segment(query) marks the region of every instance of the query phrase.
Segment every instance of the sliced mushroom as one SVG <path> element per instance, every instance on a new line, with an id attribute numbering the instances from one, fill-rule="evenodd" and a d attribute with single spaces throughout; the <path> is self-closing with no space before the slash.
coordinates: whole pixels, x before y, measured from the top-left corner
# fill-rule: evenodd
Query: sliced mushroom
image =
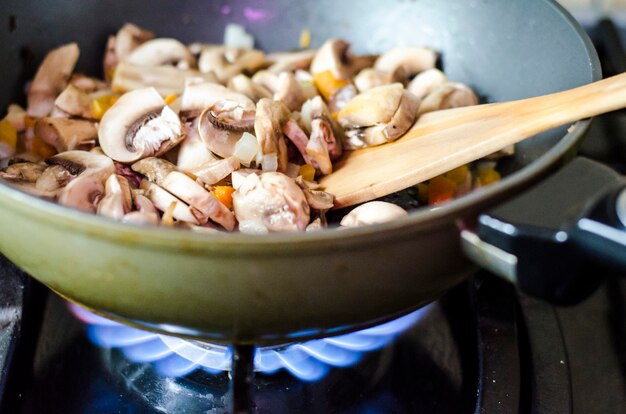
<path id="1" fill-rule="evenodd" d="M 398 83 L 373 88 L 358 95 L 353 99 L 339 112 L 338 117 L 339 122 L 344 128 L 361 127 L 365 127 L 389 122 L 395 113 L 398 107 L 404 91 L 402 84 Z"/>
<path id="2" fill-rule="evenodd" d="M 93 122 L 85 120 L 60 118 L 53 118 L 45 117 L 38 120 L 35 126 L 35 134 L 48 144 L 54 147 L 60 153 L 64 151 L 73 150 L 81 146 L 89 144 L 94 144 L 98 136 L 98 132 Z"/>
<path id="3" fill-rule="evenodd" d="M 324 175 L 329 175 L 332 171 L 332 163 L 329 154 L 328 145 L 325 138 L 325 134 L 326 126 L 322 125 L 320 118 L 313 120 L 312 125 L 317 125 L 312 132 L 306 147 L 306 152 L 313 162 L 313 165 Z"/>
<path id="4" fill-rule="evenodd" d="M 17 162 L 9 165 L 4 170 L 0 172 L 0 176 L 3 180 L 16 183 L 18 182 L 35 183 L 46 169 L 46 166 L 38 163 L 28 162 Z"/>
<path id="5" fill-rule="evenodd" d="M 185 70 L 176 68 L 171 66 L 154 66 L 150 67 L 133 64 L 129 62 L 122 62 L 117 65 L 112 81 L 112 89 L 117 92 L 123 92 L 150 87 L 154 87 L 158 92 L 164 96 L 181 94 L 185 88 L 185 81 L 189 78 L 199 78 L 207 82 L 218 82 L 213 73 L 202 73 L 196 70 L 190 69 Z"/>
<path id="6" fill-rule="evenodd" d="M 176 39 L 168 38 L 158 38 L 149 40 L 135 48 L 128 56 L 126 60 L 131 63 L 137 65 L 151 66 L 172 65 L 180 69 L 189 69 L 195 66 L 195 59 L 186 46 Z"/>
<path id="7" fill-rule="evenodd" d="M 355 208 L 341 220 L 340 225 L 346 227 L 356 227 L 387 222 L 406 216 L 407 212 L 403 209 L 395 204 L 379 201 L 373 201 L 361 205 Z"/>
<path id="8" fill-rule="evenodd" d="M 240 167 L 240 162 L 236 157 L 232 156 L 219 160 L 217 160 L 191 170 L 190 172 L 206 185 L 214 185 L 227 177 Z"/>
<path id="9" fill-rule="evenodd" d="M 218 47 L 206 48 L 202 51 L 198 61 L 198 66 L 201 72 L 205 73 L 212 72 L 215 74 L 220 83 L 225 84 L 234 76 L 246 72 L 251 73 L 255 71 L 265 64 L 265 54 L 261 51 L 253 49 L 241 48 L 236 48 L 225 46 L 216 46 Z"/>
<path id="10" fill-rule="evenodd" d="M 188 176 L 183 173 L 174 171 L 167 175 L 162 183 L 163 188 L 178 197 L 186 203 L 228 230 L 233 230 L 236 224 L 234 214 L 223 204 L 216 199 L 214 195 L 207 191 L 203 187 Z"/>
<path id="11" fill-rule="evenodd" d="M 282 102 L 288 109 L 292 111 L 300 109 L 304 101 L 304 96 L 300 84 L 293 73 L 289 72 L 283 72 L 277 75 L 268 71 L 259 71 L 252 78 L 253 82 L 265 88 L 273 93 L 273 99 Z"/>
<path id="12" fill-rule="evenodd" d="M 395 73 L 397 77 L 399 72 L 404 74 L 403 79 L 407 80 L 415 75 L 426 70 L 434 68 L 437 60 L 437 54 L 433 49 L 422 47 L 396 47 L 379 56 L 374 65 L 374 69 L 390 73 Z"/>
<path id="13" fill-rule="evenodd" d="M 134 203 L 137 210 L 126 214 L 122 217 L 121 221 L 125 223 L 131 223 L 141 225 L 158 225 L 159 221 L 159 215 L 153 203 L 146 197 L 140 194 L 136 194 L 134 197 Z"/>
<path id="14" fill-rule="evenodd" d="M 357 96 L 346 105 L 339 114 L 339 122 L 347 129 L 346 134 L 349 138 L 350 146 L 358 148 L 366 146 L 378 145 L 399 138 L 412 126 L 415 121 L 420 104 L 420 100 L 410 93 L 404 90 L 401 84 L 397 83 L 371 89 Z"/>
<path id="15" fill-rule="evenodd" d="M 255 103 L 244 94 L 236 92 L 216 83 L 202 81 L 195 79 L 191 79 L 187 81 L 181 100 L 180 112 L 182 117 L 190 118 L 194 118 L 198 116 L 209 107 L 213 113 L 214 118 L 220 117 L 224 123 L 230 123 L 235 128 L 239 130 L 246 130 L 251 126 L 248 122 L 254 119 Z"/>
<path id="16" fill-rule="evenodd" d="M 313 190 L 306 188 L 302 188 L 306 198 L 307 202 L 311 208 L 319 210 L 324 211 L 331 209 L 334 205 L 334 196 L 326 192 L 318 190 Z"/>
<path id="17" fill-rule="evenodd" d="M 61 94 L 54 100 L 55 107 L 72 116 L 87 118 L 92 118 L 91 106 L 92 99 L 89 94 L 73 85 L 69 84 Z"/>
<path id="18" fill-rule="evenodd" d="M 459 107 L 477 105 L 478 103 L 478 99 L 475 93 L 470 88 L 463 84 L 450 82 L 446 82 L 440 86 L 427 96 L 423 100 L 419 110 L 420 115 L 428 112 Z"/>
<path id="19" fill-rule="evenodd" d="M 293 143 L 296 148 L 300 153 L 304 160 L 308 164 L 312 164 L 311 159 L 306 150 L 309 140 L 306 134 L 299 125 L 292 117 L 286 123 L 283 128 L 283 132 L 286 137 Z"/>
<path id="20" fill-rule="evenodd" d="M 158 185 L 147 180 L 142 180 L 141 187 L 145 192 L 145 197 L 149 199 L 158 210 L 165 212 L 173 205 L 172 214 L 174 219 L 198 225 L 206 223 L 209 218 L 196 209 L 191 207 Z"/>
<path id="21" fill-rule="evenodd" d="M 79 56 L 79 49 L 76 43 L 72 43 L 53 50 L 47 54 L 40 66 L 30 86 L 28 93 L 28 115 L 34 117 L 42 117 L 47 115 L 52 111 L 56 97 L 65 89 Z"/>
<path id="22" fill-rule="evenodd" d="M 354 84 L 359 92 L 361 93 L 373 88 L 393 83 L 399 81 L 394 73 L 378 70 L 371 68 L 365 68 L 358 73 L 354 78 Z"/>
<path id="23" fill-rule="evenodd" d="M 113 194 L 120 194 L 122 199 L 122 203 L 124 212 L 127 213 L 131 211 L 132 207 L 132 193 L 129 181 L 123 176 L 115 174 L 111 174 L 105 183 L 105 192 L 107 196 Z"/>
<path id="24" fill-rule="evenodd" d="M 83 74 L 75 73 L 70 77 L 70 85 L 71 85 L 86 93 L 90 93 L 107 89 L 109 86 L 107 83 L 97 78 L 91 77 Z"/>
<path id="25" fill-rule="evenodd" d="M 310 209 L 303 192 L 294 180 L 281 173 L 271 172 L 259 174 L 249 174 L 243 181 L 233 196 L 233 203 L 235 214 L 239 222 L 239 229 L 243 232 L 269 232 L 304 231 L 310 219 Z"/>
<path id="26" fill-rule="evenodd" d="M 184 125 L 185 134 L 186 138 L 180 143 L 179 148 L 176 166 L 183 172 L 187 172 L 216 160 L 216 159 L 200 137 L 198 129 L 198 124 L 199 118 L 197 118 L 191 122 L 186 122 Z"/>
<path id="27" fill-rule="evenodd" d="M 350 44 L 344 40 L 338 39 L 332 39 L 325 42 L 315 55 L 311 63 L 310 69 L 311 73 L 315 74 L 330 70 L 335 78 L 349 81 L 354 73 L 358 73 L 361 69 L 371 66 L 374 60 L 372 56 L 353 56 L 349 51 Z"/>
<path id="28" fill-rule="evenodd" d="M 417 96 L 418 98 L 423 99 L 432 92 L 447 81 L 446 75 L 441 71 L 439 69 L 433 68 L 420 73 L 407 85 L 407 90 Z"/>
<path id="29" fill-rule="evenodd" d="M 166 177 L 172 172 L 177 170 L 175 165 L 161 158 L 153 157 L 149 157 L 133 163 L 131 167 L 134 171 L 139 173 L 146 177 L 150 181 L 155 183 L 161 185 Z"/>
<path id="30" fill-rule="evenodd" d="M 66 169 L 71 175 L 76 176 L 60 191 L 58 200 L 59 204 L 71 207 L 88 212 L 95 212 L 97 205 L 104 195 L 104 182 L 110 175 L 115 173 L 115 167 L 113 162 L 109 157 L 92 152 L 80 151 L 67 151 L 47 159 L 46 162 L 49 165 L 57 165 Z"/>
<path id="31" fill-rule="evenodd" d="M 119 162 L 130 163 L 146 157 L 160 155 L 179 143 L 184 137 L 181 123 L 177 114 L 172 111 L 154 88 L 147 88 L 133 91 L 122 95 L 108 111 L 103 116 L 98 130 L 99 142 L 102 149 L 108 156 Z"/>
<path id="32" fill-rule="evenodd" d="M 310 139 L 314 141 L 319 134 L 321 140 L 322 140 L 326 143 L 329 159 L 334 161 L 340 158 L 343 152 L 341 140 L 337 139 L 334 133 L 332 123 L 330 119 L 323 115 L 321 115 L 313 119 L 311 123 L 311 134 Z"/>
<path id="33" fill-rule="evenodd" d="M 115 39 L 115 52 L 117 57 L 120 61 L 124 59 L 134 50 L 140 45 L 154 37 L 154 33 L 150 31 L 141 28 L 135 25 L 127 23 L 117 32 Z"/>
<path id="34" fill-rule="evenodd" d="M 293 72 L 300 69 L 305 70 L 309 68 L 314 57 L 317 52 L 314 48 L 313 49 L 305 50 L 293 52 L 280 52 L 272 53 L 266 56 L 267 61 L 271 63 L 267 70 L 273 73 L 277 74 L 288 71 Z"/>
<path id="35" fill-rule="evenodd" d="M 285 171 L 288 159 L 287 148 L 282 129 L 289 119 L 289 110 L 282 103 L 263 98 L 257 104 L 256 114 L 254 126 L 255 134 L 259 143 L 262 156 L 261 163 L 264 171 Z"/>
<path id="36" fill-rule="evenodd" d="M 59 190 L 69 183 L 71 179 L 75 178 L 75 176 L 62 166 L 58 165 L 53 165 L 46 168 L 36 182 L 36 187 L 38 190 L 52 194 L 56 194 Z"/>
<path id="37" fill-rule="evenodd" d="M 262 98 L 273 98 L 273 93 L 264 86 L 253 82 L 250 78 L 243 74 L 239 74 L 230 79 L 228 83 L 228 88 L 245 95 L 253 101 L 256 102 Z"/>

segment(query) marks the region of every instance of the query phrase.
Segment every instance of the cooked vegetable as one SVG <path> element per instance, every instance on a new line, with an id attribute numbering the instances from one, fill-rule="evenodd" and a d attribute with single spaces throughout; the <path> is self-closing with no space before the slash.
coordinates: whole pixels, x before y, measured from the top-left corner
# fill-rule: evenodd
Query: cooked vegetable
<path id="1" fill-rule="evenodd" d="M 437 51 L 422 47 L 398 47 L 377 55 L 354 55 L 348 42 L 330 38 L 319 49 L 267 54 L 254 48 L 254 39 L 240 25 L 228 25 L 222 45 L 204 43 L 184 44 L 173 38 L 155 38 L 154 33 L 128 23 L 107 40 L 104 62 L 104 81 L 73 72 L 79 53 L 77 44 L 65 45 L 48 53 L 28 90 L 28 111 L 12 104 L 0 125 L 0 179 L 27 192 L 79 210 L 138 225 L 158 225 L 215 232 L 236 230 L 247 233 L 319 230 L 327 226 L 325 212 L 333 206 L 334 197 L 314 182 L 316 178 L 330 173 L 345 151 L 377 145 L 399 139 L 414 123 L 419 113 L 478 103 L 477 95 L 467 86 L 452 82 L 436 67 Z M 417 199 L 422 203 L 439 204 L 501 179 L 492 161 L 457 168 L 417 186 Z M 377 201 L 361 205 L 345 216 L 340 225 L 350 227 L 385 222 L 408 214 L 396 205 Z M 311 32 L 304 28 L 299 41 L 302 48 L 310 46 Z"/>

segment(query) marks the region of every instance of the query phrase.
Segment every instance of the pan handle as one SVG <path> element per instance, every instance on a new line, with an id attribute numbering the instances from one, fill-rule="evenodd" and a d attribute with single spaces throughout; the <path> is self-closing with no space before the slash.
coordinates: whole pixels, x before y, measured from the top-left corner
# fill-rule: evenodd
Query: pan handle
<path id="1" fill-rule="evenodd" d="M 465 253 L 477 263 L 514 282 L 525 293 L 563 305 L 575 304 L 590 295 L 607 276 L 626 273 L 626 179 L 606 166 L 579 156 L 564 168 L 533 188 L 480 217 L 475 233 L 464 229 L 462 233 L 462 246 Z"/>

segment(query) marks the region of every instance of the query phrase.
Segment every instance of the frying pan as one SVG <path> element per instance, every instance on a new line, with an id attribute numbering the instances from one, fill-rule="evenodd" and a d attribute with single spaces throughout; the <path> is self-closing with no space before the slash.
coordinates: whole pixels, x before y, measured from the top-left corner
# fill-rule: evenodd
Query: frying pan
<path id="1" fill-rule="evenodd" d="M 307 234 L 274 234 L 255 236 L 238 234 L 206 235 L 173 229 L 135 227 L 67 209 L 0 185 L 0 251 L 23 269 L 61 295 L 92 310 L 124 322 L 167 333 L 224 342 L 265 344 L 339 333 L 381 322 L 427 304 L 467 277 L 476 267 L 461 252 L 458 224 L 472 222 L 481 212 L 525 189 L 570 159 L 589 122 L 584 121 L 547 132 L 518 145 L 515 157 L 500 164 L 507 176 L 500 182 L 437 208 L 424 208 L 394 222 L 343 231 L 330 230 Z M 402 44 L 428 45 L 441 52 L 442 65 L 451 79 L 469 84 L 488 101 L 504 101 L 544 94 L 578 86 L 601 78 L 596 53 L 582 28 L 552 0 L 499 1 L 433 0 L 380 2 L 375 0 L 295 2 L 287 0 L 263 1 L 176 1 L 125 2 L 101 0 L 41 2 L 6 0 L 0 12 L 0 77 L 3 81 L 0 97 L 0 108 L 12 101 L 23 101 L 23 88 L 48 49 L 76 40 L 82 52 L 77 70 L 98 75 L 106 37 L 128 21 L 157 32 L 159 36 L 192 41 L 220 42 L 227 22 L 241 23 L 256 39 L 257 47 L 270 51 L 295 48 L 303 28 L 311 30 L 313 47 L 334 36 L 351 40 L 355 53 L 374 53 Z"/>

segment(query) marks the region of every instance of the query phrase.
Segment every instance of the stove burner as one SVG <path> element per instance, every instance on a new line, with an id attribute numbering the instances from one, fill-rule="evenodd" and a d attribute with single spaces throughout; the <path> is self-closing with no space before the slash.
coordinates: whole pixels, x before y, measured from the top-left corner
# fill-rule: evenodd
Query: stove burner
<path id="1" fill-rule="evenodd" d="M 120 324 L 94 314 L 74 304 L 68 304 L 74 315 L 87 324 L 88 336 L 93 343 L 104 348 L 117 348 L 131 361 L 137 363 L 151 363 L 158 374 L 167 377 L 174 378 L 187 375 L 199 369 L 214 374 L 231 370 L 231 349 L 225 346 L 184 339 L 145 331 Z M 312 382 L 322 380 L 332 368 L 345 368 L 358 363 L 366 353 L 380 349 L 392 342 L 397 336 L 415 324 L 427 314 L 431 307 L 427 306 L 407 315 L 375 327 L 339 336 L 276 347 L 260 347 L 255 350 L 254 362 L 255 370 L 264 374 L 273 374 L 283 369 L 302 381 Z"/>

